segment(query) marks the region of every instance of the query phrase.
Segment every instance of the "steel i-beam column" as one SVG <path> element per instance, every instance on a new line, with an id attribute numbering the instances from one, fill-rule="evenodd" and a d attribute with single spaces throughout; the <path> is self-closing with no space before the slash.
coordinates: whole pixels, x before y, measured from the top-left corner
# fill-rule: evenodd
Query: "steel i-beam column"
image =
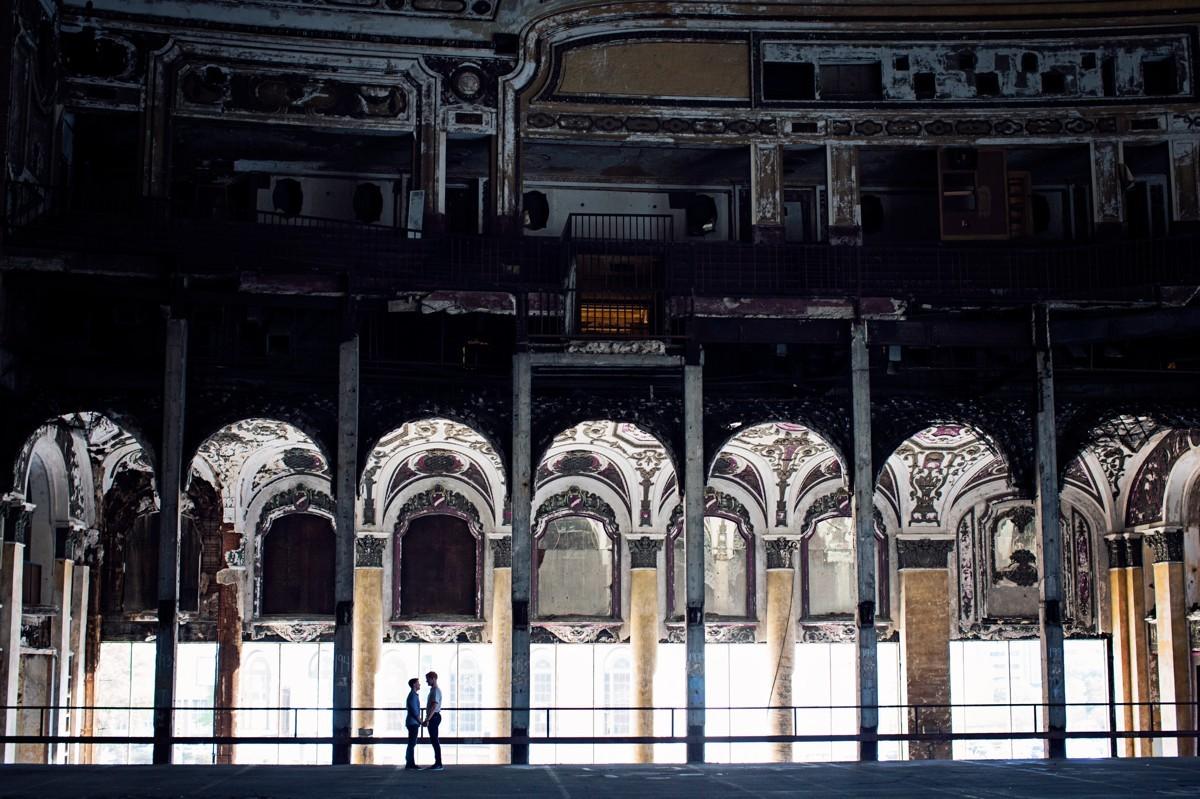
<path id="1" fill-rule="evenodd" d="M 1064 638 L 1061 612 L 1062 592 L 1062 550 L 1057 469 L 1053 368 L 1049 336 L 1049 314 L 1044 305 L 1035 309 L 1034 322 L 1038 398 L 1035 433 L 1036 459 L 1037 518 L 1040 530 L 1040 551 L 1038 555 L 1041 566 L 1040 640 L 1042 649 L 1044 729 L 1049 736 L 1046 749 L 1047 757 L 1057 759 L 1065 758 L 1065 738 L 1060 737 L 1066 728 Z"/>
<path id="2" fill-rule="evenodd" d="M 531 363 L 530 354 L 526 351 L 514 354 L 513 382 L 512 521 L 511 547 L 512 551 L 511 580 L 512 614 L 511 649 L 511 736 L 515 739 L 527 739 L 529 727 L 530 677 L 530 634 L 532 543 L 530 523 L 532 496 Z M 513 742 L 511 750 L 511 763 L 525 766 L 529 761 L 529 745 L 527 741 Z"/>
<path id="3" fill-rule="evenodd" d="M 874 483 L 871 436 L 870 376 L 866 321 L 860 320 L 851 325 L 852 434 L 853 440 L 853 515 L 855 527 L 857 590 L 857 663 L 859 732 L 862 737 L 859 746 L 860 761 L 878 760 L 878 693 L 877 634 L 875 625 L 876 561 L 873 505 Z"/>
<path id="4" fill-rule="evenodd" d="M 683 399 L 685 446 L 684 471 L 686 610 L 686 705 L 687 763 L 703 763 L 705 759 L 705 614 L 704 503 L 703 394 L 703 353 L 695 353 L 694 362 L 685 363 Z"/>
<path id="5" fill-rule="evenodd" d="M 355 543 L 355 504 L 357 492 L 357 475 L 359 408 L 359 337 L 352 333 L 342 341 L 339 351 L 338 409 L 335 523 L 336 546 L 335 555 L 335 618 L 332 714 L 333 739 L 332 761 L 334 765 L 349 764 L 351 759 L 353 640 Z"/>
<path id="6" fill-rule="evenodd" d="M 166 324 L 165 366 L 161 471 L 159 482 L 161 498 L 158 555 L 157 626 L 153 724 L 153 763 L 166 764 L 171 763 L 174 722 L 175 669 L 178 638 L 180 507 L 180 496 L 182 482 L 187 353 L 187 320 L 169 317 Z"/>

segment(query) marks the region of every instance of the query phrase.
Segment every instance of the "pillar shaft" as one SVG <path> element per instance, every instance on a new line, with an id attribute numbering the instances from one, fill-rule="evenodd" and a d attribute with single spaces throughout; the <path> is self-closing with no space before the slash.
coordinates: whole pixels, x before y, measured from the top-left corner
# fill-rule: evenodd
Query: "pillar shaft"
<path id="1" fill-rule="evenodd" d="M 512 567 L 511 538 L 492 539 L 492 588 L 491 637 L 496 667 L 495 706 L 504 709 L 497 713 L 495 735 L 502 736 L 511 734 L 511 718 L 506 709 L 510 707 L 512 686 Z M 494 748 L 494 761 L 502 764 L 510 762 L 511 754 L 508 748 L 500 746 Z"/>
<path id="2" fill-rule="evenodd" d="M 751 147 L 751 216 L 755 242 L 774 242 L 783 240 L 784 211 L 783 202 L 783 151 L 780 144 L 766 142 L 752 142 Z"/>
<path id="3" fill-rule="evenodd" d="M 99 662 L 100 648 L 102 639 L 101 592 L 102 588 L 101 569 L 97 566 L 90 570 L 90 587 L 88 601 L 89 615 L 86 636 L 83 695 L 84 712 L 81 733 L 85 737 L 91 737 L 94 733 L 96 694 L 96 672 Z M 88 743 L 83 745 L 82 762 L 86 764 L 94 764 L 95 743 Z"/>
<path id="4" fill-rule="evenodd" d="M 862 245 L 861 211 L 860 207 L 857 151 L 852 145 L 830 144 L 826 146 L 827 162 L 828 232 L 830 244 L 838 245 Z"/>
<path id="5" fill-rule="evenodd" d="M 383 554 L 387 540 L 380 537 L 359 537 L 356 556 L 353 639 L 354 652 L 353 704 L 356 709 L 353 724 L 355 733 L 360 736 L 372 736 L 375 723 L 375 686 L 381 656 L 383 632 Z M 374 762 L 372 746 L 355 746 L 353 752 L 353 762 L 367 764 Z"/>
<path id="6" fill-rule="evenodd" d="M 948 557 L 953 548 L 953 541 L 948 539 L 897 539 L 900 586 L 900 627 L 901 659 L 904 664 L 909 733 L 938 734 L 951 732 L 949 639 L 951 626 L 949 591 Z M 948 741 L 912 741 L 908 747 L 909 760 L 952 758 L 952 743 Z"/>
<path id="7" fill-rule="evenodd" d="M 1094 220 L 1098 230 L 1113 229 L 1119 230 L 1124 218 L 1123 203 L 1124 192 L 1121 177 L 1123 154 L 1121 141 L 1094 141 L 1092 145 L 1092 179 L 1094 196 L 1096 200 L 1094 206 Z"/>
<path id="8" fill-rule="evenodd" d="M 71 636 L 74 577 L 74 562 L 69 559 L 57 559 L 55 563 L 52 602 L 56 609 L 51 626 L 52 646 L 57 654 L 51 679 L 50 704 L 54 706 L 49 715 L 50 722 L 46 731 L 48 734 L 65 735 L 69 733 L 69 718 L 72 634 Z M 47 763 L 65 763 L 65 744 L 52 744 L 47 749 Z"/>
<path id="9" fill-rule="evenodd" d="M 339 345 L 338 411 L 335 525 L 336 544 L 335 557 L 335 615 L 332 731 L 333 737 L 332 762 L 336 765 L 350 763 L 350 739 L 352 732 L 353 622 L 355 591 L 355 506 L 357 491 L 359 404 L 359 337 L 352 333 Z"/>
<path id="10" fill-rule="evenodd" d="M 529 729 L 530 680 L 530 624 L 532 545 L 530 522 L 532 497 L 531 360 L 528 351 L 514 354 L 513 393 L 513 448 L 511 568 L 511 735 L 516 739 L 527 738 Z M 514 742 L 510 751 L 512 764 L 528 765 L 529 751 L 528 742 Z"/>
<path id="11" fill-rule="evenodd" d="M 67 733 L 75 737 L 81 734 L 84 720 L 85 692 L 85 663 L 88 642 L 87 638 L 90 578 L 89 566 L 76 564 L 72 581 L 70 627 L 70 721 Z M 73 763 L 84 762 L 84 744 L 71 744 L 69 761 Z"/>
<path id="12" fill-rule="evenodd" d="M 214 702 L 218 709 L 214 716 L 214 735 L 231 738 L 237 735 L 237 718 L 233 708 L 238 704 L 243 631 L 243 607 L 241 586 L 245 568 L 228 567 L 219 571 L 216 575 L 218 598 L 217 633 L 217 673 Z M 216 764 L 234 764 L 236 757 L 236 749 L 234 744 L 218 744 L 216 754 Z"/>
<path id="13" fill-rule="evenodd" d="M 1126 543 L 1122 536 L 1107 536 L 1106 543 L 1109 554 L 1109 583 L 1111 607 L 1111 631 L 1114 677 L 1114 702 L 1121 703 L 1117 711 L 1118 729 L 1128 731 L 1134 730 L 1134 709 L 1127 703 L 1132 702 L 1129 629 L 1128 593 L 1127 580 L 1128 560 L 1126 556 Z M 1118 750 L 1123 756 L 1134 757 L 1134 740 L 1130 738 L 1121 739 Z"/>
<path id="14" fill-rule="evenodd" d="M 766 632 L 770 680 L 768 722 L 768 735 L 795 735 L 792 689 L 796 646 L 796 621 L 798 613 L 795 604 L 795 574 L 792 556 L 796 543 L 789 539 L 770 539 L 765 542 L 768 564 L 766 575 Z M 776 762 L 793 762 L 793 744 L 789 742 L 776 742 L 771 745 L 772 760 Z"/>
<path id="15" fill-rule="evenodd" d="M 7 736 L 17 734 L 17 710 L 13 707 L 17 704 L 20 664 L 20 635 L 22 608 L 24 545 L 13 541 L 2 541 L 0 545 L 0 734 Z M 0 742 L 0 764 L 15 762 L 16 745 Z"/>
<path id="16" fill-rule="evenodd" d="M 1148 537 L 1155 554 L 1154 577 L 1157 637 L 1157 653 L 1161 730 L 1192 730 L 1191 690 L 1189 670 L 1191 654 L 1188 634 L 1182 530 L 1165 530 Z M 1163 755 L 1191 755 L 1195 753 L 1195 739 L 1163 737 L 1162 742 Z"/>
<path id="17" fill-rule="evenodd" d="M 873 507 L 874 479 L 870 422 L 870 377 L 866 322 L 861 320 L 852 324 L 851 351 L 853 463 L 853 512 L 855 527 L 857 591 L 857 664 L 859 732 L 864 737 L 859 746 L 860 760 L 875 761 L 878 756 L 878 744 L 874 737 L 878 732 L 878 689 L 877 634 L 875 627 L 876 563 Z"/>
<path id="18" fill-rule="evenodd" d="M 1171 140 L 1171 157 L 1172 161 L 1171 182 L 1173 202 L 1172 209 L 1175 221 L 1192 225 L 1200 224 L 1200 143 L 1192 137 Z"/>
<path id="19" fill-rule="evenodd" d="M 187 354 L 187 321 L 171 317 L 166 324 L 165 365 L 161 470 L 159 483 L 161 499 L 158 549 L 157 622 L 153 727 L 154 732 L 153 763 L 160 764 L 171 763 L 174 724 L 175 670 L 178 639 L 180 510 L 180 490 L 182 483 Z"/>
<path id="20" fill-rule="evenodd" d="M 630 606 L 630 620 L 633 663 L 633 705 L 640 708 L 650 708 L 654 706 L 654 684 L 658 638 L 658 575 L 656 567 L 631 569 Z M 654 736 L 654 713 L 650 710 L 637 710 L 634 715 L 636 736 Z M 653 763 L 653 744 L 636 744 L 635 749 L 635 763 Z"/>
<path id="21" fill-rule="evenodd" d="M 1056 448 L 1056 435 L 1052 357 L 1050 348 L 1048 311 L 1040 306 L 1035 313 L 1036 376 L 1038 405 L 1036 417 L 1035 440 L 1036 451 L 1035 464 L 1037 499 L 1036 505 L 1040 534 L 1039 562 L 1040 566 L 1040 636 L 1042 655 L 1042 686 L 1044 709 L 1044 730 L 1051 736 L 1064 733 L 1066 728 L 1064 647 L 1062 617 L 1062 548 Z M 1045 756 L 1058 759 L 1066 757 L 1065 738 L 1049 737 Z"/>
<path id="22" fill-rule="evenodd" d="M 1127 588 L 1128 630 L 1131 700 L 1135 705 L 1133 709 L 1135 730 L 1150 732 L 1153 728 L 1153 709 L 1151 705 L 1148 636 L 1146 621 L 1145 583 L 1141 556 L 1142 544 L 1139 537 L 1131 540 L 1131 549 L 1136 550 L 1137 558 L 1126 571 Z M 1153 755 L 1153 737 L 1136 739 L 1137 756 L 1146 757 Z"/>
<path id="23" fill-rule="evenodd" d="M 704 529 L 703 362 L 698 358 L 684 366 L 684 388 L 683 397 L 685 450 L 684 467 L 686 617 L 686 647 L 687 763 L 702 763 L 705 759 L 705 582 Z"/>

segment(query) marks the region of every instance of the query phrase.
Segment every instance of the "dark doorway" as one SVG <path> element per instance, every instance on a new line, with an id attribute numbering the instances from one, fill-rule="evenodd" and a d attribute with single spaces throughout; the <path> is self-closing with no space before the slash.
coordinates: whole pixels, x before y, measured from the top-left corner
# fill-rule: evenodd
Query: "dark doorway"
<path id="1" fill-rule="evenodd" d="M 466 521 L 455 516 L 434 514 L 413 519 L 398 543 L 400 581 L 398 591 L 398 615 L 407 618 L 436 615 L 476 615 L 477 557 L 477 540 L 471 533 Z"/>
<path id="2" fill-rule="evenodd" d="M 260 560 L 262 571 L 262 615 L 292 614 L 332 615 L 334 610 L 334 585 L 335 539 L 331 524 L 327 519 L 309 514 L 289 514 L 274 521 L 264 538 Z"/>

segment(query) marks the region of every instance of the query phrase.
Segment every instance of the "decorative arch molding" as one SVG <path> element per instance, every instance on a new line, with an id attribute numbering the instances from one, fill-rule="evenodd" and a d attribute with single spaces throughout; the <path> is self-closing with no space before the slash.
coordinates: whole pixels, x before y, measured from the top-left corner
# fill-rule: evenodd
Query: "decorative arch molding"
<path id="1" fill-rule="evenodd" d="M 1164 523 L 1167 513 L 1174 512 L 1176 521 L 1182 517 L 1182 498 L 1188 475 L 1182 472 L 1193 472 L 1200 464 L 1196 451 L 1200 446 L 1200 430 L 1196 429 L 1172 430 L 1164 435 L 1140 464 L 1130 485 L 1125 514 L 1125 527 L 1132 527 Z M 1168 489 L 1170 485 L 1172 501 L 1168 509 Z M 1173 479 L 1178 471 L 1183 477 Z"/>
<path id="2" fill-rule="evenodd" d="M 839 487 L 833 491 L 818 497 L 811 502 L 806 509 L 798 531 L 801 536 L 807 538 L 814 532 L 816 524 L 826 519 L 837 517 L 851 517 L 851 493 L 844 487 Z"/>
<path id="3" fill-rule="evenodd" d="M 252 566 L 253 584 L 253 617 L 261 616 L 263 567 L 262 560 L 262 540 L 270 531 L 273 523 L 284 516 L 295 514 L 309 514 L 319 516 L 328 520 L 336 536 L 336 503 L 331 495 L 320 488 L 299 481 L 291 486 L 269 496 L 262 504 L 254 530 L 252 542 L 244 534 L 238 549 L 227 553 L 226 560 L 229 566 Z"/>

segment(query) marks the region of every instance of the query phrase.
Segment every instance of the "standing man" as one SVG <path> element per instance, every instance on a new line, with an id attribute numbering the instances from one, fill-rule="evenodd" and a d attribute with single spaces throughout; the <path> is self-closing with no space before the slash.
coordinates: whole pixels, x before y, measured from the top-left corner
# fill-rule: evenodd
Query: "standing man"
<path id="1" fill-rule="evenodd" d="M 442 695 L 437 683 L 438 676 L 436 672 L 430 671 L 425 676 L 429 689 L 426 699 L 424 726 L 428 727 L 430 743 L 434 751 L 435 763 L 426 770 L 443 770 L 439 734 L 438 730 L 441 722 Z"/>
<path id="2" fill-rule="evenodd" d="M 415 749 L 421 725 L 421 707 L 419 693 L 420 679 L 413 677 L 408 682 L 410 690 L 406 703 L 406 724 L 408 739 L 406 754 L 406 769 L 417 769 L 418 767 L 415 762 Z"/>

